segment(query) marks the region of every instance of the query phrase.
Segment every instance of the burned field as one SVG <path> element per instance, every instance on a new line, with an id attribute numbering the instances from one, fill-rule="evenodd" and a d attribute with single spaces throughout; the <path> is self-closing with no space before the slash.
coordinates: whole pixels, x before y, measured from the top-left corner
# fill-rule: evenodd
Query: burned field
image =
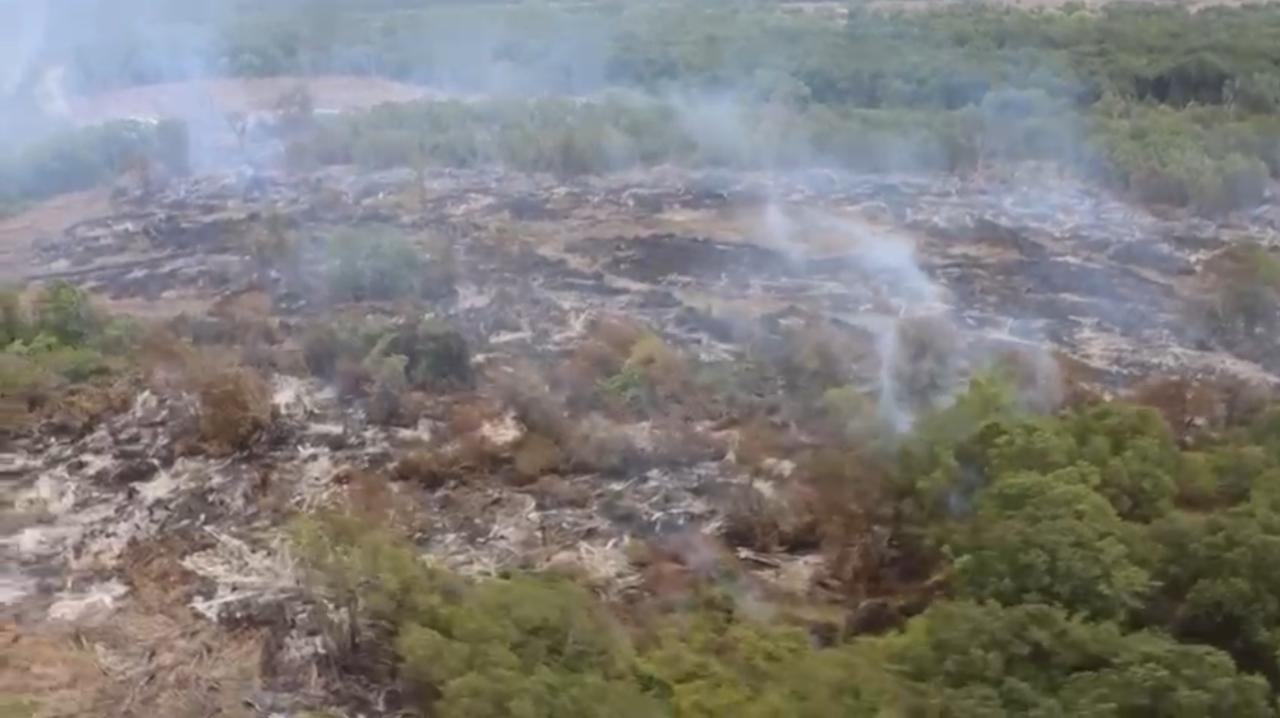
<path id="1" fill-rule="evenodd" d="M 305 549 L 295 545 L 298 516 L 338 513 L 398 529 L 433 564 L 471 581 L 529 571 L 570 576 L 605 601 L 641 616 L 715 589 L 829 642 L 895 626 L 919 612 L 954 579 L 932 545 L 907 529 L 910 496 L 886 476 L 914 430 L 973 398 L 974 385 L 999 375 L 1019 410 L 1040 414 L 1120 395 L 1156 395 L 1174 434 L 1228 425 L 1243 396 L 1265 396 L 1277 372 L 1265 313 L 1230 329 L 1215 321 L 1242 237 L 1271 237 L 1270 216 L 1259 212 L 1237 227 L 1189 218 L 1159 219 L 1075 186 L 1023 190 L 1009 181 L 866 177 L 814 171 L 784 175 L 662 169 L 572 180 L 491 170 L 366 173 L 340 168 L 312 174 L 221 174 L 173 182 L 162 188 L 119 190 L 105 213 L 33 239 L 25 278 L 53 289 L 30 301 L 35 318 L 56 304 L 48 292 L 84 299 L 83 316 L 130 316 L 127 365 L 77 381 L 6 389 L 0 594 L 16 637 L 39 662 L 37 646 L 98 667 L 79 691 L 71 678 L 26 690 L 56 715 L 93 714 L 127 694 L 135 715 L 293 715 L 305 708 L 352 706 L 381 715 L 404 709 L 383 648 L 354 645 L 357 623 L 313 584 Z M 191 657 L 175 632 L 206 647 Z"/>

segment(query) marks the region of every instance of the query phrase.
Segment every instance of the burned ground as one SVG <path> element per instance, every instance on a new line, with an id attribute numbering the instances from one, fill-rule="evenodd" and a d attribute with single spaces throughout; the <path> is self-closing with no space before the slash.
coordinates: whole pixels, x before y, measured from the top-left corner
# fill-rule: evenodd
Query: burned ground
<path id="1" fill-rule="evenodd" d="M 296 513 L 341 504 L 393 516 L 433 560 L 464 574 L 486 576 L 524 568 L 568 572 L 615 601 L 636 602 L 733 567 L 735 589 L 764 600 L 854 608 L 850 625 L 893 624 L 935 588 L 861 515 L 822 518 L 813 492 L 839 470 L 802 457 L 819 439 L 883 422 L 899 427 L 946 401 L 965 381 L 1014 355 L 1023 357 L 1023 387 L 1048 405 L 1062 400 L 1067 381 L 1103 395 L 1155 374 L 1274 382 L 1275 355 L 1236 356 L 1189 320 L 1206 293 L 1199 267 L 1235 235 L 1270 237 L 1267 215 L 1230 230 L 1196 219 L 1157 219 L 1069 185 L 1042 191 L 940 178 L 891 180 L 821 173 L 780 176 L 668 170 L 572 180 L 489 171 L 217 175 L 174 183 L 156 193 L 121 193 L 102 215 L 38 234 L 25 275 L 34 280 L 67 279 L 90 290 L 109 308 L 141 311 L 172 335 L 152 341 L 147 372 L 115 379 L 128 399 L 93 422 L 51 413 L 6 437 L 1 592 L 14 631 L 84 661 L 86 649 L 115 661 L 87 701 L 114 701 L 121 681 L 165 673 L 167 683 L 130 694 L 127 712 L 241 710 L 250 715 L 371 697 L 366 688 L 335 682 L 323 609 L 305 589 L 279 529 Z M 133 635 L 168 643 L 176 631 L 208 642 L 199 657 L 132 652 L 110 628 L 113 615 L 147 623 Z M 79 645 L 63 643 L 57 624 L 88 625 Z M 813 608 L 815 633 L 845 630 Z M 55 682 L 40 695 L 61 701 L 66 685 Z"/>

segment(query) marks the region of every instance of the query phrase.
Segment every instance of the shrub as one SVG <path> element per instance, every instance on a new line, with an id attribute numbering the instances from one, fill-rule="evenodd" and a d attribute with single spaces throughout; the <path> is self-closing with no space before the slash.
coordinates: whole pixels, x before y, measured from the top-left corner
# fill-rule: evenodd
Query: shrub
<path id="1" fill-rule="evenodd" d="M 427 262 L 420 250 L 407 238 L 392 229 L 372 229 L 366 235 L 350 229 L 339 232 L 330 241 L 328 247 L 327 278 L 330 297 L 337 302 L 371 301 L 383 301 L 423 296 Z"/>
<path id="2" fill-rule="evenodd" d="M 35 331 L 47 334 L 63 344 L 69 345 L 82 344 L 95 335 L 102 327 L 102 321 L 91 305 L 87 293 L 70 283 L 59 281 L 46 286 L 36 298 L 33 307 Z"/>
<path id="3" fill-rule="evenodd" d="M 533 432 L 526 434 L 514 447 L 513 461 L 517 473 L 525 480 L 531 480 L 560 466 L 563 461 L 563 453 L 560 449 L 551 439 Z"/>
<path id="4" fill-rule="evenodd" d="M 781 718 L 785 716 L 848 716 L 852 718 L 877 716 L 892 690 L 889 680 L 875 663 L 847 649 L 813 649 L 810 637 L 798 628 L 768 625 L 712 606 L 671 618 L 659 628 L 657 637 L 642 655 L 641 668 L 645 682 L 653 683 L 655 692 L 669 701 L 671 715 L 683 718 L 710 718 L 737 714 L 754 718 Z"/>
<path id="5" fill-rule="evenodd" d="M 373 382 L 367 405 L 368 418 L 372 423 L 387 425 L 395 423 L 401 418 L 404 397 L 410 387 L 405 370 L 409 360 L 402 355 L 372 356 L 366 365 Z"/>
<path id="6" fill-rule="evenodd" d="M 17 341 L 28 339 L 30 335 L 31 329 L 24 305 L 19 294 L 13 291 L 0 291 L 0 348 L 6 347 Z"/>
<path id="7" fill-rule="evenodd" d="M 202 439 L 217 449 L 231 451 L 245 449 L 257 435 L 269 425 L 272 413 L 270 388 L 259 374 L 248 368 L 233 367 L 207 371 L 197 378 L 196 390 L 201 404 L 200 427 Z"/>
<path id="8" fill-rule="evenodd" d="M 468 387 L 474 382 L 469 345 L 460 333 L 444 322 L 432 319 L 357 317 L 345 316 L 338 319 L 310 326 L 303 333 L 303 354 L 305 362 L 312 373 L 327 378 L 337 378 L 341 367 L 360 367 L 360 373 L 375 378 L 385 366 L 384 360 L 393 356 L 402 361 L 401 372 L 408 386 L 427 389 L 446 389 Z"/>
<path id="9" fill-rule="evenodd" d="M 1257 242 L 1241 242 L 1228 247 L 1205 263 L 1204 271 L 1209 287 L 1215 298 L 1205 317 L 1211 334 L 1235 348 L 1248 348 L 1252 343 L 1261 342 L 1270 343 L 1275 329 L 1280 326 L 1280 261 Z"/>
<path id="10" fill-rule="evenodd" d="M 904 682 L 901 708 L 908 714 L 973 715 L 1177 715 L 1190 708 L 1198 716 L 1273 716 L 1274 710 L 1264 679 L 1240 673 L 1227 655 L 1210 648 L 1180 644 L 1161 634 L 1146 632 L 1125 634 L 1113 623 L 1090 624 L 1061 609 L 1038 605 L 1003 607 L 992 604 L 942 602 L 909 623 L 904 634 L 881 639 L 880 650 L 892 673 Z"/>

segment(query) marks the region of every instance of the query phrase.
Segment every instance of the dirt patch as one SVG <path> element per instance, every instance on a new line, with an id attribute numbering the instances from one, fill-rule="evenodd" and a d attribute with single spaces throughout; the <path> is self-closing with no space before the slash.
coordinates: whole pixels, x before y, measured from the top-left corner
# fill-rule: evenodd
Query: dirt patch
<path id="1" fill-rule="evenodd" d="M 239 79 L 221 79 L 146 85 L 93 95 L 71 98 L 68 103 L 73 122 L 88 125 L 113 120 L 131 118 L 186 117 L 217 118 L 232 113 L 270 112 L 281 95 L 300 87 L 306 87 L 318 111 L 339 111 L 362 108 L 388 102 L 406 102 L 424 97 L 428 92 L 423 88 L 374 77 L 344 76 L 319 76 L 315 77 L 282 77 Z"/>

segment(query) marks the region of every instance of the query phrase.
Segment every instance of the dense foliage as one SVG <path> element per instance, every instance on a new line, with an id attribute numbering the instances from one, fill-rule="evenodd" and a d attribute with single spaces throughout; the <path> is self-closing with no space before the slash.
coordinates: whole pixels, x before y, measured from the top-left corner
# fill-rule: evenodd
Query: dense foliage
<path id="1" fill-rule="evenodd" d="M 690 4 L 600 3 L 579 6 L 278 0 L 220 11 L 138 0 L 125 12 L 81 0 L 66 4 L 119 33 L 73 21 L 49 38 L 48 59 L 66 63 L 71 84 L 89 90 L 205 75 L 374 74 L 500 99 L 485 103 L 378 110 L 364 118 L 328 123 L 299 158 L 324 162 L 355 160 L 376 166 L 422 162 L 455 166 L 495 160 L 525 169 L 586 172 L 667 160 L 772 167 L 817 163 L 866 170 L 938 169 L 968 171 L 1006 160 L 1045 160 L 1128 192 L 1141 201 L 1191 206 L 1208 214 L 1256 204 L 1280 168 L 1280 126 L 1273 114 L 1280 102 L 1280 11 L 1266 6 L 1209 9 L 1195 14 L 1181 8 L 1113 4 L 1097 10 L 1028 11 L 977 5 L 897 14 L 853 8 L 845 20 L 828 13 L 787 13 L 772 4 L 704 2 Z M 567 102 L 517 102 L 512 99 L 544 94 L 591 95 L 607 89 L 641 90 L 658 100 L 577 105 Z"/>
<path id="2" fill-rule="evenodd" d="M 384 111 L 328 129 L 315 143 L 346 158 L 377 165 L 409 156 L 451 166 L 495 160 L 525 169 L 583 173 L 664 160 L 762 167 L 822 164 L 865 170 L 971 170 L 999 160 L 1047 160 L 1125 190 L 1141 201 L 1193 206 L 1206 214 L 1258 203 L 1276 166 L 1280 127 L 1271 115 L 1276 99 L 1274 36 L 1280 31 L 1280 14 L 1264 8 L 1216 10 L 1196 15 L 1177 9 L 1113 7 L 1097 12 L 1038 13 L 982 8 L 890 15 L 854 11 L 844 25 L 827 17 L 791 17 L 760 6 L 730 7 L 712 3 L 683 8 L 598 8 L 565 16 L 561 10 L 437 9 L 397 14 L 396 32 L 379 34 L 377 42 L 349 41 L 369 50 L 356 65 L 327 46 L 300 49 L 295 63 L 237 51 L 235 57 L 258 57 L 239 69 L 250 74 L 311 69 L 370 72 L 491 93 L 582 92 L 614 87 L 642 88 L 665 99 L 594 104 L 505 102 Z M 343 33 L 374 35 L 386 16 L 362 13 Z M 475 31 L 482 39 L 465 52 L 440 35 L 441 20 L 453 33 Z M 399 44 L 401 37 L 430 38 L 425 44 Z"/>

